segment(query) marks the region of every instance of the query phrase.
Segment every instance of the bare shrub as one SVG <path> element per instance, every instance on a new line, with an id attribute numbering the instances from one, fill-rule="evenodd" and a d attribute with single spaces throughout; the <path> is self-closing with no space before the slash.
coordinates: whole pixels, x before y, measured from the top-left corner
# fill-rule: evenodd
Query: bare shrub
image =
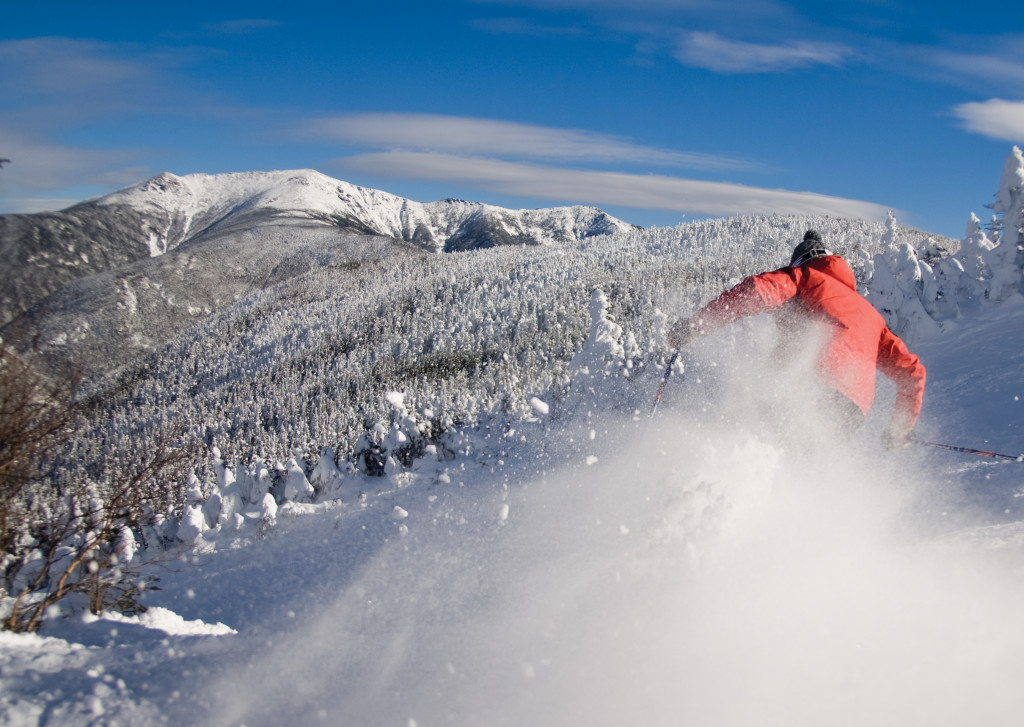
<path id="1" fill-rule="evenodd" d="M 55 605 L 72 594 L 81 594 L 90 610 L 97 613 L 111 606 L 128 612 L 141 610 L 137 596 L 148 586 L 132 557 L 145 543 L 146 525 L 183 502 L 184 467 L 195 457 L 195 448 L 180 432 L 165 426 L 143 436 L 120 439 L 95 458 L 81 460 L 77 439 L 92 415 L 76 397 L 81 380 L 72 370 L 58 376 L 45 374 L 35 346 L 15 345 L 11 336 L 0 341 L 0 590 L 4 596 L 3 628 L 16 631 L 36 631 Z"/>

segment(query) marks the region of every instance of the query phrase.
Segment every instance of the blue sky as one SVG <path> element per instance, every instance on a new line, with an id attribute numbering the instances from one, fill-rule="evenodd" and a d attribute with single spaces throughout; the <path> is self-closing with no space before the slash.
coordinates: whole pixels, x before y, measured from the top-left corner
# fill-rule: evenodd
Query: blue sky
<path id="1" fill-rule="evenodd" d="M 650 0 L 436 0 L 432 2 L 182 2 L 19 3 L 4 10 L 0 36 L 0 159 L 0 213 L 57 209 L 167 171 L 183 174 L 306 168 L 424 202 L 452 196 L 514 208 L 588 203 L 643 226 L 744 213 L 806 212 L 878 218 L 891 208 L 901 223 L 959 238 L 971 212 L 986 220 L 1005 156 L 1024 141 L 1024 4 L 1001 1 L 968 13 L 961 3 L 870 0 Z"/>

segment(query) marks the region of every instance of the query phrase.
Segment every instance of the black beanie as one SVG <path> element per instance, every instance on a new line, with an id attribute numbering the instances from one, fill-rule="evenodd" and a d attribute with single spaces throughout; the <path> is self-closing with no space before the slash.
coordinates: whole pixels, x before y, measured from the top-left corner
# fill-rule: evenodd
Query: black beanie
<path id="1" fill-rule="evenodd" d="M 801 243 L 796 246 L 791 257 L 790 266 L 795 267 L 801 265 L 811 259 L 832 254 L 829 250 L 825 248 L 822 237 L 816 230 L 808 230 L 805 234 Z"/>

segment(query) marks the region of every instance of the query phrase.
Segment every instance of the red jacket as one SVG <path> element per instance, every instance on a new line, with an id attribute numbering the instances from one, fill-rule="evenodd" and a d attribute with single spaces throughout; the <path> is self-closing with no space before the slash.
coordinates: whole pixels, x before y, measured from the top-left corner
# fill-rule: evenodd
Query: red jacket
<path id="1" fill-rule="evenodd" d="M 843 258 L 832 255 L 813 259 L 798 268 L 787 267 L 749 277 L 702 308 L 693 318 L 695 327 L 705 334 L 740 318 L 777 309 L 794 299 L 812 318 L 829 324 L 827 338 L 817 359 L 818 371 L 824 381 L 851 400 L 867 415 L 874 397 L 876 368 L 896 383 L 898 391 L 893 422 L 910 429 L 915 423 L 921 410 L 926 370 L 916 355 L 911 354 L 903 342 L 889 330 L 882 317 L 867 300 L 857 293 L 854 273 Z"/>

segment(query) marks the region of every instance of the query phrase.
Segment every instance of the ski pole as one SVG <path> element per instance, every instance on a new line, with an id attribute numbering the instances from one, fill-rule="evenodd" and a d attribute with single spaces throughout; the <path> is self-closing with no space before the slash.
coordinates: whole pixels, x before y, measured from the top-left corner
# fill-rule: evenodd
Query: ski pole
<path id="1" fill-rule="evenodd" d="M 661 400 L 669 378 L 671 375 L 673 366 L 679 354 L 678 348 L 673 353 L 669 361 L 657 391 L 657 394 L 650 415 L 652 418 L 656 412 Z"/>
<path id="2" fill-rule="evenodd" d="M 1024 454 L 1020 455 L 1015 455 L 1003 454 L 971 448 L 938 443 L 915 439 L 913 438 L 912 443 L 945 449 L 962 453 L 971 454 L 984 457 L 1010 460 L 1020 462 L 1024 462 Z"/>

